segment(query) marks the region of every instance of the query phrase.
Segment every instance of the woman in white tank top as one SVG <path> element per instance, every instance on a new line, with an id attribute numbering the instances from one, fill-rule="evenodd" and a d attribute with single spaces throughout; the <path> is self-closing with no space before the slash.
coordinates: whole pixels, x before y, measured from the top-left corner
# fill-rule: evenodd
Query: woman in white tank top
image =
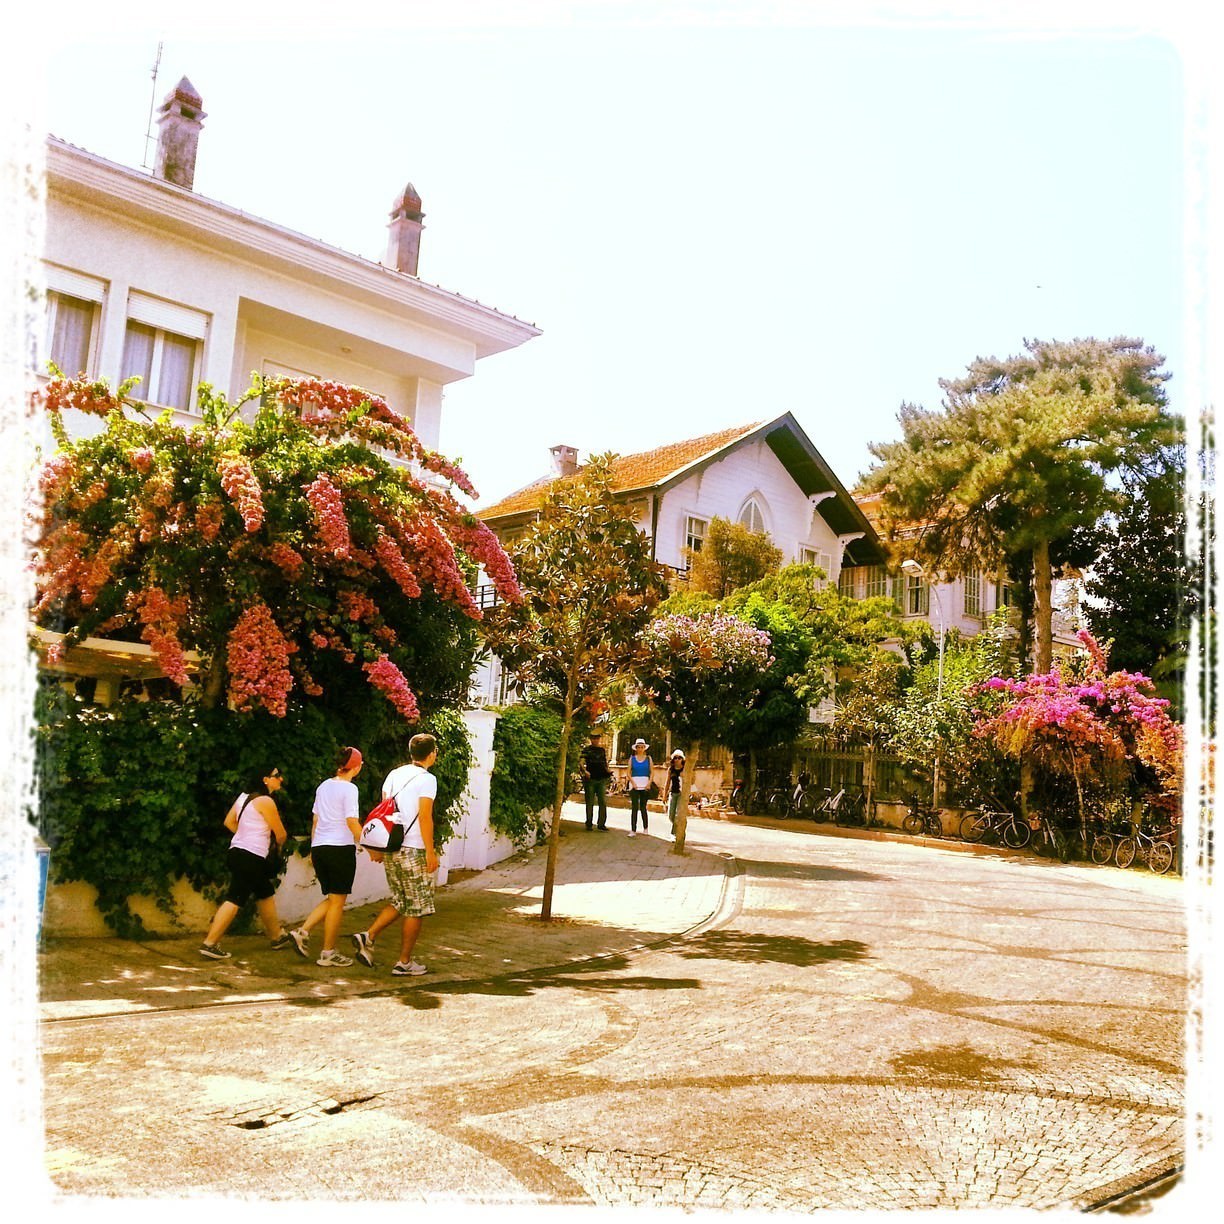
<path id="1" fill-rule="evenodd" d="M 273 849 L 279 852 L 285 843 L 286 832 L 272 796 L 283 785 L 279 768 L 274 768 L 240 794 L 226 814 L 223 825 L 233 834 L 227 856 L 230 879 L 225 898 L 216 913 L 199 951 L 202 956 L 213 960 L 229 959 L 230 953 L 220 948 L 219 941 L 245 903 L 253 897 L 264 928 L 276 949 L 288 947 L 292 942 L 282 927 L 275 907 L 276 867 Z"/>

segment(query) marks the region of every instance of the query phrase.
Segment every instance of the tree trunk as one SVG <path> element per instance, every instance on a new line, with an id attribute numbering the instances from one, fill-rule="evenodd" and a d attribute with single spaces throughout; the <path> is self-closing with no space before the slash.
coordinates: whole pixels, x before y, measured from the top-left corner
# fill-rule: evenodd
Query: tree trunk
<path id="1" fill-rule="evenodd" d="M 1034 591 L 1035 601 L 1034 614 L 1036 634 L 1036 655 L 1034 671 L 1038 674 L 1046 674 L 1052 670 L 1052 574 L 1050 560 L 1049 542 L 1043 540 L 1035 544 L 1033 553 Z"/>
<path id="2" fill-rule="evenodd" d="M 746 773 L 744 799 L 744 813 L 748 814 L 750 810 L 749 806 L 756 789 L 757 781 L 757 775 L 756 752 L 754 748 L 748 748 L 748 767 Z"/>
<path id="3" fill-rule="evenodd" d="M 700 759 L 701 746 L 700 742 L 692 742 L 690 749 L 692 761 L 691 768 L 687 761 L 681 776 L 681 790 L 677 807 L 674 841 L 671 853 L 684 855 L 687 824 L 688 802 L 691 791 L 692 780 L 697 764 Z M 670 794 L 668 800 L 670 804 Z"/>
<path id="4" fill-rule="evenodd" d="M 226 668 L 223 654 L 219 648 L 212 657 L 205 679 L 202 696 L 202 704 L 205 709 L 217 708 L 224 694 L 226 683 Z"/>
<path id="5" fill-rule="evenodd" d="M 545 879 L 542 900 L 541 921 L 551 921 L 552 900 L 559 841 L 562 810 L 567 788 L 566 773 L 569 741 L 571 736 L 574 716 L 574 698 L 576 687 L 575 679 L 571 674 L 565 703 L 563 723 L 560 742 L 553 815 L 549 832 Z"/>

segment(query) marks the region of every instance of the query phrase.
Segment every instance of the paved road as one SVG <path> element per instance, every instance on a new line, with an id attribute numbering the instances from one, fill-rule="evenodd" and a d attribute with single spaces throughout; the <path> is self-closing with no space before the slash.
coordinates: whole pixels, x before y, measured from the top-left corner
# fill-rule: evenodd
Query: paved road
<path id="1" fill-rule="evenodd" d="M 658 945 L 563 966 L 361 983 L 361 990 L 303 993 L 236 1005 L 50 1023 L 43 1028 L 48 1168 L 68 1195 L 242 1193 L 266 1198 L 425 1199 L 440 1195 L 506 1203 L 635 1204 L 774 1209 L 1091 1206 L 1169 1171 L 1182 1162 L 1186 923 L 1179 880 L 855 838 L 694 820 L 687 864 L 726 865 L 726 881 L 708 924 Z M 597 853 L 615 860 L 623 832 L 567 837 L 562 871 Z M 626 910 L 655 887 L 627 878 L 611 890 L 607 868 L 597 874 L 607 910 Z"/>

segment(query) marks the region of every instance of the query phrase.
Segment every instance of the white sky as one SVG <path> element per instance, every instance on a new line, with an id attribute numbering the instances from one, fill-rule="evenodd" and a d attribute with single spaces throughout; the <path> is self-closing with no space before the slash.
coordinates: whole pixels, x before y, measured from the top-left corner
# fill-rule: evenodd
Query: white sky
<path id="1" fill-rule="evenodd" d="M 46 44 L 43 126 L 65 140 L 127 165 L 142 164 L 157 44 L 164 41 L 156 101 L 187 75 L 206 105 L 195 187 L 201 193 L 371 259 L 383 258 L 389 205 L 408 180 L 424 199 L 421 277 L 537 324 L 544 333 L 516 351 L 481 362 L 474 378 L 448 389 L 441 447 L 463 460 L 486 503 L 545 473 L 551 444 L 627 452 L 792 411 L 847 485 L 869 464 L 868 441 L 893 439 L 900 402 L 939 403 L 938 378 L 957 376 L 974 356 L 1018 352 L 1024 339 L 1137 334 L 1168 357 L 1174 406 L 1185 412 L 1184 83 L 1174 23 L 1149 28 L 1140 5 L 1005 5 L 941 5 L 721 4 L 696 0 L 686 5 L 560 4 L 249 5 L 215 4 L 168 22 L 165 5 L 54 6 L 55 37 Z"/>

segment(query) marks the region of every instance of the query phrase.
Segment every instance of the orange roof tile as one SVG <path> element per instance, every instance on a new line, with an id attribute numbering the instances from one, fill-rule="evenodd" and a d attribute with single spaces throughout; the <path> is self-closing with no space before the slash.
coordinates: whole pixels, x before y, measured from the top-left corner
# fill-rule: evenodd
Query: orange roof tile
<path id="1" fill-rule="evenodd" d="M 758 428 L 762 421 L 723 430 L 696 438 L 665 445 L 654 450 L 615 458 L 612 465 L 612 487 L 617 493 L 654 488 L 688 466 L 721 450 L 734 441 Z M 488 521 L 536 510 L 545 491 L 560 478 L 550 476 L 539 479 L 485 508 L 475 510 L 480 519 Z"/>

